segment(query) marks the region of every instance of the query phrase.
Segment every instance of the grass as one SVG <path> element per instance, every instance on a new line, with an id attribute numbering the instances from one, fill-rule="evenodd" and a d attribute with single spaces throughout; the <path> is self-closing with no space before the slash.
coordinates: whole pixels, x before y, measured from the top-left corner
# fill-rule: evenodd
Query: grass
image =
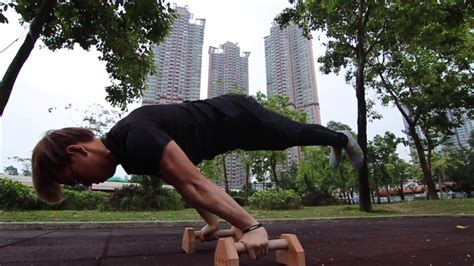
<path id="1" fill-rule="evenodd" d="M 262 219 L 314 218 L 345 217 L 397 216 L 402 215 L 474 215 L 474 199 L 457 199 L 453 200 L 424 200 L 377 205 L 379 204 L 373 204 L 373 212 L 369 213 L 359 211 L 357 206 L 342 205 L 317 207 L 306 207 L 300 210 L 262 210 L 246 208 L 256 219 Z M 162 221 L 185 220 L 201 220 L 196 211 L 192 209 L 180 210 L 182 211 L 132 212 L 88 211 L 51 211 L 47 210 L 31 211 L 4 211 L 0 210 L 0 222 L 73 222 L 96 221 Z"/>

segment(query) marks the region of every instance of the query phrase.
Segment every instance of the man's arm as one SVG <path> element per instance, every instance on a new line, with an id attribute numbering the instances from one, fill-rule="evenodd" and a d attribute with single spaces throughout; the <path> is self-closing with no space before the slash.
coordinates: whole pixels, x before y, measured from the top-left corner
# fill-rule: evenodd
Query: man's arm
<path id="1" fill-rule="evenodd" d="M 197 208 L 196 210 L 204 220 L 205 220 L 207 224 L 203 226 L 200 230 L 201 231 L 200 238 L 201 241 L 211 241 L 217 239 L 217 236 L 213 233 L 216 232 L 219 228 L 219 223 L 216 216 L 208 211 L 204 209 Z"/>
<path id="2" fill-rule="evenodd" d="M 167 183 L 175 187 L 180 192 L 187 202 L 197 209 L 203 209 L 219 216 L 238 228 L 243 230 L 257 223 L 257 221 L 251 216 L 225 192 L 220 188 L 201 174 L 188 158 L 178 145 L 174 141 L 170 141 L 164 148 L 160 164 L 161 178 Z"/>
<path id="3" fill-rule="evenodd" d="M 218 222 L 217 217 L 213 214 L 205 210 L 205 209 L 198 208 L 196 209 L 200 216 L 205 220 L 207 224 L 215 226 L 218 226 Z"/>
<path id="4" fill-rule="evenodd" d="M 173 186 L 177 189 L 187 202 L 197 209 L 203 209 L 224 219 L 239 229 L 244 230 L 253 225 L 257 224 L 257 221 L 249 214 L 225 192 L 215 184 L 202 175 L 176 143 L 177 142 L 171 141 L 164 147 L 160 163 L 161 178 L 167 183 Z M 264 227 L 260 228 L 245 234 L 240 241 L 245 244 L 252 259 L 260 258 L 268 252 L 268 235 Z"/>

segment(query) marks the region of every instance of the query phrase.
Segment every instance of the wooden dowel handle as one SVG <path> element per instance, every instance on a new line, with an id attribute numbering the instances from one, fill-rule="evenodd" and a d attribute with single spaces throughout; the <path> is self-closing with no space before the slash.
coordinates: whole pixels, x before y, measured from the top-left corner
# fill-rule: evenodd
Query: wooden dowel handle
<path id="1" fill-rule="evenodd" d="M 288 248 L 288 244 L 287 240 L 283 239 L 276 239 L 274 240 L 269 240 L 268 245 L 268 249 L 271 250 L 277 250 L 286 249 Z M 247 252 L 247 248 L 246 247 L 243 243 L 239 242 L 235 243 L 234 242 L 237 253 L 245 253 Z"/>
<path id="2" fill-rule="evenodd" d="M 234 236 L 234 230 L 230 229 L 223 229 L 216 231 L 215 234 L 218 237 L 229 237 Z M 197 231 L 195 232 L 195 236 L 198 240 L 199 239 L 201 235 L 201 231 Z"/>

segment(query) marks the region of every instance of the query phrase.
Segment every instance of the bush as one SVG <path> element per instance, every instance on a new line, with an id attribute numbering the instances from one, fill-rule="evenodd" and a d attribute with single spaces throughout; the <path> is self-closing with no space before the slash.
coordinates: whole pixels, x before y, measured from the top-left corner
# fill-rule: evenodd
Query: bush
<path id="1" fill-rule="evenodd" d="M 105 192 L 80 191 L 75 189 L 64 189 L 64 201 L 59 204 L 53 206 L 44 204 L 43 208 L 47 209 L 64 210 L 92 210 L 101 209 L 108 202 L 109 194 Z"/>
<path id="2" fill-rule="evenodd" d="M 180 210 L 185 208 L 185 204 L 184 201 L 181 196 L 176 190 L 172 189 L 166 189 L 162 188 L 164 189 L 160 189 L 159 198 L 159 209 L 162 210 Z"/>
<path id="3" fill-rule="evenodd" d="M 331 193 L 319 191 L 312 191 L 314 192 L 309 192 L 305 193 L 302 197 L 302 201 L 304 206 L 319 206 L 336 205 L 341 203 L 338 199 L 334 197 Z"/>
<path id="4" fill-rule="evenodd" d="M 265 209 L 272 209 L 276 210 L 287 209 L 298 209 L 302 207 L 301 203 L 301 199 L 293 190 L 289 190 L 277 191 L 274 189 L 269 189 L 271 190 L 262 191 L 254 193 L 249 199 L 249 205 L 256 208 Z"/>
<path id="5" fill-rule="evenodd" d="M 241 206 L 246 206 L 247 204 L 246 197 L 244 196 L 232 196 L 233 199 Z"/>
<path id="6" fill-rule="evenodd" d="M 161 188 L 157 189 L 152 189 L 141 187 L 143 186 L 130 185 L 114 191 L 109 200 L 109 208 L 113 210 L 139 211 L 150 210 L 178 210 L 184 208 L 184 203 L 180 195 L 174 190 Z"/>
<path id="7" fill-rule="evenodd" d="M 11 210 L 28 210 L 37 209 L 40 204 L 38 199 L 36 196 L 34 191 L 27 186 L 18 181 L 14 181 L 10 179 L 6 178 L 0 178 L 0 209 Z"/>

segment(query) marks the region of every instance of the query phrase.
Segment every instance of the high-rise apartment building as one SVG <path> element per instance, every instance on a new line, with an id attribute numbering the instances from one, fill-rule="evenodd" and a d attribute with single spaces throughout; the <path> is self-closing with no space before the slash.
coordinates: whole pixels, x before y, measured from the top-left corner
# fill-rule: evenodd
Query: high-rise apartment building
<path id="1" fill-rule="evenodd" d="M 470 141 L 471 134 L 474 128 L 474 120 L 470 119 L 467 113 L 467 111 L 462 117 L 462 124 L 458 127 L 453 129 L 453 135 L 449 136 L 448 139 L 448 143 L 454 148 L 459 150 L 463 148 L 468 149 L 470 148 L 469 139 Z M 448 115 L 452 120 L 452 115 L 449 111 Z"/>
<path id="2" fill-rule="evenodd" d="M 208 84 L 208 97 L 210 98 L 225 94 L 230 92 L 239 90 L 248 95 L 249 91 L 248 60 L 250 52 L 243 52 L 241 55 L 240 48 L 237 43 L 227 42 L 217 47 L 209 47 L 209 61 Z M 234 151 L 226 156 L 225 162 L 229 188 L 232 189 L 242 189 L 245 182 L 245 167 L 239 154 Z"/>
<path id="3" fill-rule="evenodd" d="M 205 23 L 205 19 L 198 19 L 192 21 L 194 15 L 190 13 L 188 6 L 182 7 L 178 7 L 174 6 L 180 16 L 174 22 L 172 26 L 172 30 L 168 37 L 161 43 L 153 47 L 154 57 L 154 62 L 157 73 L 154 75 L 149 75 L 147 79 L 147 88 L 144 92 L 142 105 L 151 104 L 157 104 L 181 102 L 187 100 L 198 100 L 200 96 L 201 68 L 202 58 L 202 51 Z"/>
<path id="4" fill-rule="evenodd" d="M 270 35 L 264 38 L 265 46 L 267 92 L 268 97 L 279 94 L 287 96 L 294 105 L 296 109 L 303 110 L 308 114 L 308 123 L 321 123 L 319 102 L 317 89 L 314 63 L 312 47 L 312 41 L 305 38 L 302 31 L 297 25 L 291 24 L 286 28 L 281 30 L 278 25 L 273 24 L 270 30 Z"/>
<path id="5" fill-rule="evenodd" d="M 241 90 L 248 95 L 249 90 L 248 59 L 251 52 L 244 52 L 241 56 L 240 48 L 237 43 L 227 42 L 217 47 L 209 47 L 209 58 L 208 91 L 208 98 L 210 98 L 228 93 L 230 91 Z"/>
<path id="6" fill-rule="evenodd" d="M 282 29 L 276 24 L 272 24 L 269 36 L 264 37 L 266 70 L 267 92 L 268 97 L 275 95 L 283 95 L 288 97 L 293 107 L 306 112 L 308 116 L 307 123 L 321 123 L 319 101 L 317 89 L 314 63 L 312 47 L 312 41 L 304 37 L 301 29 L 296 24 L 290 24 L 288 28 Z M 301 157 L 299 147 L 288 148 L 288 164 L 298 162 Z M 289 168 L 286 164 L 283 168 Z"/>

